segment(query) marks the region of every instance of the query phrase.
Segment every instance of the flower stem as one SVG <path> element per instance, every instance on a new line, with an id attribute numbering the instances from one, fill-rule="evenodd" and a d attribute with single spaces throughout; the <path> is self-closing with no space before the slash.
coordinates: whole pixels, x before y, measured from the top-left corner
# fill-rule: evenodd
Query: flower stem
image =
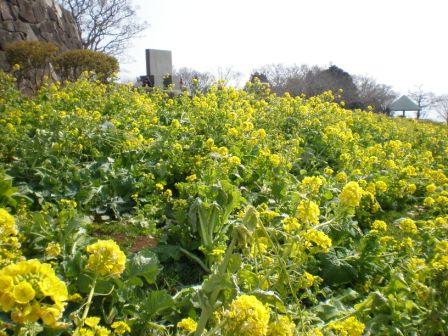
<path id="1" fill-rule="evenodd" d="M 92 302 L 98 277 L 98 275 L 95 275 L 92 282 L 91 287 L 86 304 L 84 310 L 83 314 L 81 318 L 81 322 L 80 324 L 75 331 L 76 332 L 77 331 L 84 326 L 85 319 L 87 318 Z"/>
<path id="2" fill-rule="evenodd" d="M 208 301 L 202 308 L 201 316 L 200 317 L 197 328 L 195 332 L 194 336 L 201 336 L 205 329 L 208 321 L 214 310 L 215 304 L 221 291 L 221 288 L 215 288 L 209 296 Z M 223 260 L 219 266 L 216 273 L 213 275 L 223 276 L 227 269 L 228 264 L 231 256 L 236 245 L 236 241 L 237 235 L 234 230 L 230 245 L 227 249 Z"/>

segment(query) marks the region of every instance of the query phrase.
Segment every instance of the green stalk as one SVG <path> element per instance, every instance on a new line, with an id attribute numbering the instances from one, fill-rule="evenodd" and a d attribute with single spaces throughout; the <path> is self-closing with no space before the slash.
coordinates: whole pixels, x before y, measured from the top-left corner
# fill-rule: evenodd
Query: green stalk
<path id="1" fill-rule="evenodd" d="M 179 247 L 179 250 L 187 256 L 199 264 L 199 265 L 206 273 L 210 273 L 211 272 L 209 268 L 203 263 L 201 259 L 192 253 L 185 249 L 181 247 Z"/>
<path id="2" fill-rule="evenodd" d="M 194 336 L 202 336 L 205 329 L 208 321 L 214 310 L 214 306 L 221 291 L 222 290 L 218 288 L 213 291 L 209 297 L 208 303 L 206 307 L 202 307 L 202 310 L 200 318 L 198 322 L 198 325 L 196 330 Z M 223 276 L 227 268 L 228 263 L 231 256 L 236 245 L 236 241 L 237 235 L 234 230 L 231 242 L 229 246 L 226 251 L 224 258 L 222 262 L 218 267 L 216 275 Z"/>
<path id="3" fill-rule="evenodd" d="M 80 328 L 82 328 L 84 325 L 85 319 L 87 318 L 92 302 L 95 290 L 96 284 L 98 279 L 98 275 L 96 274 L 95 274 L 88 297 L 84 310 L 83 314 L 81 318 L 81 323 L 76 329 L 74 333 L 78 332 Z"/>

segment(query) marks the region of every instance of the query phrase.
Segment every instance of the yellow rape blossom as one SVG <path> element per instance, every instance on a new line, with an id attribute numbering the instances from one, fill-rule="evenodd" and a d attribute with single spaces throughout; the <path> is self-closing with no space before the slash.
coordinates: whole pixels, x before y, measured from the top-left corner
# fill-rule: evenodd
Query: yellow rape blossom
<path id="1" fill-rule="evenodd" d="M 193 182 L 197 180 L 197 178 L 196 174 L 191 174 L 193 175 L 190 175 L 186 177 L 186 181 L 191 182 Z"/>
<path id="2" fill-rule="evenodd" d="M 386 192 L 388 188 L 387 184 L 383 181 L 377 181 L 375 184 L 376 190 L 380 191 L 381 192 Z"/>
<path id="3" fill-rule="evenodd" d="M 241 295 L 233 301 L 223 315 L 227 319 L 227 323 L 224 326 L 225 335 L 254 336 L 263 336 L 267 335 L 270 310 L 267 306 L 262 304 L 255 296 L 249 295 Z"/>
<path id="4" fill-rule="evenodd" d="M 314 194 L 318 193 L 321 186 L 322 186 L 323 182 L 322 178 L 318 176 L 307 176 L 302 180 L 301 185 L 302 190 L 303 190 L 309 193 Z"/>
<path id="5" fill-rule="evenodd" d="M 307 272 L 304 272 L 300 279 L 300 287 L 303 288 L 307 288 L 311 287 L 316 284 L 319 284 L 322 280 L 323 279 L 318 276 L 315 276 Z"/>
<path id="6" fill-rule="evenodd" d="M 300 225 L 296 217 L 287 217 L 282 220 L 284 230 L 289 233 L 296 230 L 300 229 Z"/>
<path id="7" fill-rule="evenodd" d="M 260 129 L 256 131 L 254 135 L 259 138 L 262 139 L 264 139 L 266 136 L 267 135 L 265 130 L 264 129 Z"/>
<path id="8" fill-rule="evenodd" d="M 324 170 L 324 174 L 327 175 L 332 175 L 334 173 L 333 169 L 329 168 L 331 167 L 326 167 Z"/>
<path id="9" fill-rule="evenodd" d="M 305 335 L 308 336 L 323 336 L 323 334 L 321 330 L 317 328 L 313 328 L 315 329 L 312 329 L 308 331 L 307 331 Z"/>
<path id="10" fill-rule="evenodd" d="M 231 163 L 233 165 L 240 165 L 241 163 L 241 161 L 239 157 L 235 156 L 232 156 L 228 158 L 229 163 Z"/>
<path id="11" fill-rule="evenodd" d="M 434 198 L 430 197 L 425 197 L 424 202 L 423 200 L 423 205 L 428 208 L 434 205 L 435 203 L 435 202 Z"/>
<path id="12" fill-rule="evenodd" d="M 362 336 L 365 329 L 365 325 L 353 316 L 341 321 L 332 322 L 328 325 L 328 329 L 333 331 L 337 336 Z"/>
<path id="13" fill-rule="evenodd" d="M 381 232 L 385 232 L 387 230 L 387 226 L 386 222 L 385 222 L 381 220 L 375 220 L 372 224 L 372 229 Z"/>
<path id="14" fill-rule="evenodd" d="M 112 323 L 111 327 L 114 331 L 115 334 L 120 335 L 131 332 L 131 329 L 127 323 L 123 321 L 117 321 L 113 323 Z"/>
<path id="15" fill-rule="evenodd" d="M 305 201 L 301 201 L 297 207 L 297 218 L 301 221 L 308 224 L 314 225 L 319 223 L 320 210 L 318 205 L 314 202 L 309 200 Z"/>
<path id="16" fill-rule="evenodd" d="M 435 255 L 431 263 L 432 267 L 433 267 L 437 270 L 448 270 L 448 241 L 444 240 L 441 241 L 436 243 L 435 250 Z"/>
<path id="17" fill-rule="evenodd" d="M 357 182 L 351 181 L 345 185 L 340 194 L 339 199 L 341 203 L 342 204 L 348 207 L 355 207 L 359 206 L 362 197 L 364 193 L 363 189 L 361 188 Z"/>
<path id="18" fill-rule="evenodd" d="M 96 327 L 100 322 L 100 318 L 98 317 L 87 317 L 84 322 L 86 325 L 92 328 Z"/>
<path id="19" fill-rule="evenodd" d="M 406 219 L 401 220 L 399 224 L 400 229 L 405 232 L 408 233 L 412 234 L 416 234 L 418 231 L 417 227 L 414 221 L 415 220 L 413 220 L 409 218 L 404 218 Z"/>
<path id="20" fill-rule="evenodd" d="M 35 322 L 41 319 L 44 324 L 54 327 L 62 315 L 68 297 L 67 286 L 56 275 L 54 271 L 49 264 L 44 264 L 37 260 L 33 260 L 23 261 L 7 266 L 0 270 L 0 306 L 2 311 L 6 313 L 10 312 L 12 320 L 17 323 L 22 324 L 30 322 Z"/>
<path id="21" fill-rule="evenodd" d="M 5 209 L 1 208 L 0 209 L 0 225 L 2 238 L 4 236 L 8 236 L 15 235 L 18 233 L 14 217 L 8 213 Z"/>
<path id="22" fill-rule="evenodd" d="M 45 249 L 45 256 L 49 259 L 53 259 L 58 257 L 61 253 L 61 247 L 59 244 L 59 243 L 54 242 L 50 242 Z"/>
<path id="23" fill-rule="evenodd" d="M 410 195 L 414 194 L 417 188 L 415 184 L 413 183 L 409 184 L 408 185 L 406 189 L 407 191 Z"/>
<path id="24" fill-rule="evenodd" d="M 17 236 L 18 232 L 16 225 L 15 218 L 11 215 L 4 209 L 0 207 L 0 266 L 4 266 L 9 264 L 13 262 L 19 258 L 21 254 L 20 249 L 20 244 Z"/>
<path id="25" fill-rule="evenodd" d="M 426 186 L 426 192 L 429 194 L 435 192 L 437 188 L 435 184 L 433 183 L 432 183 Z"/>
<path id="26" fill-rule="evenodd" d="M 192 319 L 193 318 L 188 317 L 183 319 L 177 323 L 177 327 L 184 330 L 188 333 L 192 333 L 196 331 L 197 327 L 197 322 Z"/>
<path id="27" fill-rule="evenodd" d="M 323 232 L 318 230 L 313 229 L 309 229 L 303 233 L 303 237 L 305 240 L 305 246 L 309 249 L 315 252 L 319 252 L 328 253 L 331 246 L 332 246 L 332 242 L 330 238 Z"/>
<path id="28" fill-rule="evenodd" d="M 294 335 L 295 325 L 288 316 L 280 316 L 277 321 L 273 322 L 269 324 L 268 329 L 267 335 L 270 336 L 292 336 Z"/>
<path id="29" fill-rule="evenodd" d="M 347 174 L 344 172 L 340 172 L 336 174 L 336 178 L 335 176 L 337 182 L 345 182 L 347 179 Z"/>
<path id="30" fill-rule="evenodd" d="M 100 240 L 93 244 L 89 245 L 86 249 L 89 254 L 87 268 L 94 273 L 104 277 L 110 276 L 117 277 L 121 275 L 125 268 L 126 258 L 125 254 L 121 250 L 117 244 L 112 240 Z"/>
<path id="31" fill-rule="evenodd" d="M 281 162 L 281 157 L 277 154 L 271 154 L 269 157 L 269 159 L 272 165 L 275 167 L 279 166 Z"/>

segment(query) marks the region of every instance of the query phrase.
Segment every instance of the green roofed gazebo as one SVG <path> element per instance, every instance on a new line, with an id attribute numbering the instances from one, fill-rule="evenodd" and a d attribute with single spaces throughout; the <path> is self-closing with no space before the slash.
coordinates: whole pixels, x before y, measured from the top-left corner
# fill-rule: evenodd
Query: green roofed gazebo
<path id="1" fill-rule="evenodd" d="M 393 102 L 389 105 L 389 110 L 392 112 L 397 111 L 401 111 L 403 112 L 402 116 L 405 117 L 405 112 L 408 111 L 417 111 L 417 113 L 420 109 L 418 105 L 407 96 L 406 95 L 402 95 L 402 96 Z"/>

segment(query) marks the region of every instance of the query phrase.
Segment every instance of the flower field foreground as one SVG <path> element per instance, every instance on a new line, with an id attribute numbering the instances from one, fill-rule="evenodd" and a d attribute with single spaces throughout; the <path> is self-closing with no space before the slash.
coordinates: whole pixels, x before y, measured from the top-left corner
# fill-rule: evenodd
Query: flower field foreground
<path id="1" fill-rule="evenodd" d="M 144 93 L 126 85 L 94 83 L 84 79 L 61 86 L 54 84 L 45 87 L 33 98 L 22 96 L 9 76 L 0 72 L 0 299 L 1 335 L 252 335 L 256 336 L 327 335 L 447 335 L 448 330 L 448 129 L 437 124 L 390 118 L 364 111 L 350 111 L 334 101 L 331 93 L 312 98 L 276 96 L 261 84 L 249 84 L 242 90 L 216 85 L 207 93 L 172 97 L 161 91 Z"/>

